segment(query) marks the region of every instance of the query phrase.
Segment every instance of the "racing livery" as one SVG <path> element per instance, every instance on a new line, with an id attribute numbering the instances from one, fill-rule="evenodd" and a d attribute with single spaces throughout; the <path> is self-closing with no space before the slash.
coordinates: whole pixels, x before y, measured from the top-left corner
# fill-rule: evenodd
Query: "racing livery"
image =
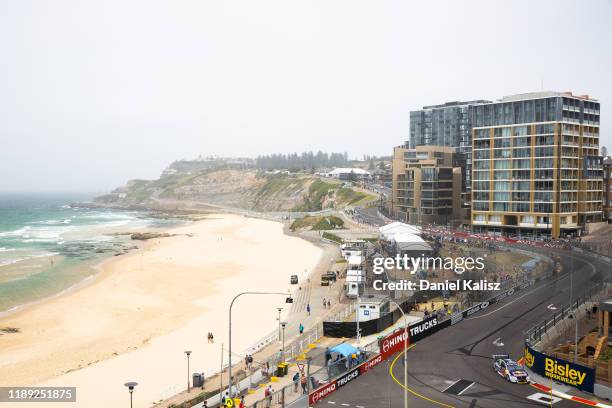
<path id="1" fill-rule="evenodd" d="M 515 361 L 509 358 L 509 355 L 505 354 L 500 354 L 498 355 L 493 355 L 493 365 L 496 372 L 501 376 L 507 380 L 513 383 L 529 383 L 529 377 L 525 369 Z"/>

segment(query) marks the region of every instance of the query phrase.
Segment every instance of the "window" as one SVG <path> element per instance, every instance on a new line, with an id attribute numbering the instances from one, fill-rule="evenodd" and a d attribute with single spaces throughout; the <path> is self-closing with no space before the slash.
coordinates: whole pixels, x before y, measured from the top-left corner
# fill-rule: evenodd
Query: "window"
<path id="1" fill-rule="evenodd" d="M 487 202 L 477 201 L 472 202 L 473 210 L 478 211 L 488 211 L 489 209 L 489 203 Z"/>
<path id="2" fill-rule="evenodd" d="M 515 137 L 516 136 L 526 136 L 528 133 L 528 127 L 526 126 L 517 126 L 513 128 Z"/>
<path id="3" fill-rule="evenodd" d="M 494 168 L 497 169 L 509 169 L 510 167 L 510 161 L 508 160 L 495 160 L 494 164 L 495 162 Z M 489 163 L 488 161 L 487 164 Z"/>
<path id="4" fill-rule="evenodd" d="M 528 216 L 521 216 L 521 222 L 524 223 L 529 224 L 533 224 L 534 222 L 534 217 L 530 215 L 526 215 Z"/>

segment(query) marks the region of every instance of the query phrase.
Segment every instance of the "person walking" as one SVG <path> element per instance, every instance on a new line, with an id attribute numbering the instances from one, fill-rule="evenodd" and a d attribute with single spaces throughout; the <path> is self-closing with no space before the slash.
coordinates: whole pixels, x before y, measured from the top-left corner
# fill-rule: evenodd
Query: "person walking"
<path id="1" fill-rule="evenodd" d="M 299 372 L 296 372 L 292 378 L 293 384 L 294 386 L 293 390 L 295 394 L 296 392 L 297 394 L 300 381 L 300 376 Z"/>
<path id="2" fill-rule="evenodd" d="M 299 331 L 300 335 L 303 334 L 304 330 L 304 327 L 302 323 L 300 323 L 299 326 Z"/>
<path id="3" fill-rule="evenodd" d="M 300 381 L 303 392 L 303 394 L 306 394 L 307 392 L 307 379 L 305 375 L 303 373 L 300 380 Z"/>
<path id="4" fill-rule="evenodd" d="M 270 408 L 272 400 L 272 398 L 273 390 L 271 385 L 268 385 L 268 386 L 265 391 L 265 395 L 266 405 L 267 408 Z"/>
<path id="5" fill-rule="evenodd" d="M 306 309 L 307 315 L 309 316 L 311 315 L 311 311 L 310 304 L 307 304 Z"/>

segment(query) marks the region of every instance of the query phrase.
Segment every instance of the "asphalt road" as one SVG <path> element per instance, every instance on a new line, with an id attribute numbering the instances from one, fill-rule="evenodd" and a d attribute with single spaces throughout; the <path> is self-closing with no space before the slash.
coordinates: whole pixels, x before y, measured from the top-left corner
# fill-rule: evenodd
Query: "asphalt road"
<path id="1" fill-rule="evenodd" d="M 609 280 L 610 266 L 584 255 L 563 251 L 545 250 L 549 255 L 553 252 L 560 254 L 564 272 L 558 277 L 542 281 L 510 298 L 473 315 L 459 323 L 436 333 L 417 343 L 408 353 L 408 386 L 413 392 L 409 397 L 409 407 L 535 407 L 543 404 L 526 399 L 539 391 L 528 385 L 511 384 L 499 376 L 492 368 L 492 354 L 508 353 L 513 358 L 518 359 L 523 353 L 524 332 L 537 322 L 551 317 L 552 312 L 546 307 L 551 304 L 560 306 L 568 303 L 570 288 L 569 270 L 573 270 L 573 295 L 575 299 L 604 278 Z M 318 405 L 361 408 L 387 408 L 403 406 L 403 388 L 389 375 L 390 367 L 398 382 L 403 382 L 403 358 L 399 354 L 395 364 L 392 359 L 322 400 Z M 554 408 L 573 407 L 578 403 L 562 400 L 554 403 Z M 459 380 L 465 380 L 453 388 L 448 388 Z M 503 347 L 493 343 L 504 343 Z M 452 390 L 461 395 L 453 395 Z"/>

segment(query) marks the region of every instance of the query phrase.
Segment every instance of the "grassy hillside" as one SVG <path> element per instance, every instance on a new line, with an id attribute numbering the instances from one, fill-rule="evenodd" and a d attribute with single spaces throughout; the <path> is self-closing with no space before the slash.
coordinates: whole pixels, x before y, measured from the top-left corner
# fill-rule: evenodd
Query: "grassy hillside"
<path id="1" fill-rule="evenodd" d="M 98 197 L 94 200 L 97 204 L 116 207 L 136 207 L 155 208 L 170 202 L 173 208 L 180 206 L 180 202 L 214 204 L 263 211 L 290 211 L 309 212 L 332 208 L 339 209 L 364 203 L 377 198 L 354 189 L 344 187 L 336 180 L 325 180 L 309 175 L 265 174 L 248 170 L 204 168 L 180 162 L 180 166 L 175 163 L 163 172 L 158 180 L 133 180 L 105 195 Z"/>
<path id="2" fill-rule="evenodd" d="M 306 216 L 296 220 L 291 224 L 290 229 L 293 231 L 301 229 L 316 230 L 330 230 L 339 229 L 344 227 L 344 222 L 341 218 L 334 216 Z"/>

